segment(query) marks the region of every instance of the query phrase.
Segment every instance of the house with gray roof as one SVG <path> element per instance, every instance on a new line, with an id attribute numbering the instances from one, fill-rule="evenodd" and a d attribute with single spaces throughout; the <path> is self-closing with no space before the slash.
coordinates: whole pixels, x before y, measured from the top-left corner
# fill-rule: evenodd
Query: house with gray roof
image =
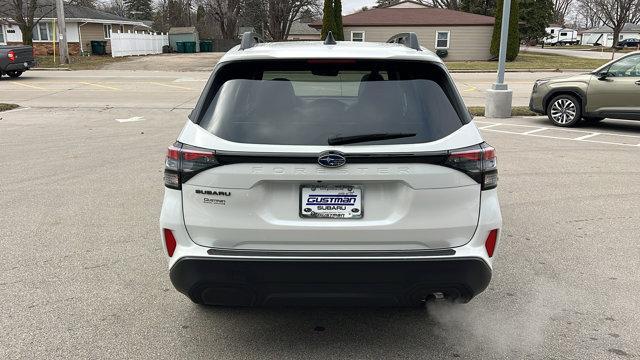
<path id="1" fill-rule="evenodd" d="M 302 20 L 297 20 L 292 23 L 289 34 L 287 40 L 297 41 L 304 40 L 321 40 L 321 33 L 319 29 L 309 26 L 309 22 L 301 21 Z"/>
<path id="2" fill-rule="evenodd" d="M 110 42 L 111 34 L 117 32 L 151 32 L 150 27 L 141 21 L 130 19 L 95 9 L 69 4 L 65 4 L 66 34 L 70 54 L 75 55 L 91 51 L 91 41 L 105 41 L 107 45 L 107 53 L 110 53 Z M 43 17 L 33 29 L 33 45 L 36 55 L 46 55 L 53 54 L 54 48 L 59 46 L 56 39 L 57 23 L 55 8 L 53 5 L 40 7 L 36 13 L 35 18 Z M 22 34 L 19 28 L 12 19 L 4 19 L 0 24 L 0 44 L 22 44 Z"/>
<path id="3" fill-rule="evenodd" d="M 623 28 L 617 40 L 614 43 L 612 27 L 607 26 L 603 26 L 579 32 L 582 36 L 581 41 L 581 45 L 601 45 L 606 47 L 610 47 L 622 40 L 631 38 L 636 39 L 640 39 L 640 24 L 626 23 Z"/>

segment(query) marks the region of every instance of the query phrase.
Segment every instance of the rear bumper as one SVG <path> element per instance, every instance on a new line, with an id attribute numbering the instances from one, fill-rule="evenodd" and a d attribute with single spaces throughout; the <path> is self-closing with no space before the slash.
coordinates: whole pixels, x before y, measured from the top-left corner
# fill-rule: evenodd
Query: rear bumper
<path id="1" fill-rule="evenodd" d="M 367 305 L 408 306 L 417 304 L 435 293 L 441 293 L 450 300 L 468 301 L 487 287 L 491 278 L 491 267 L 482 258 L 450 258 L 387 260 L 364 259 L 304 260 L 292 260 L 237 259 L 209 257 L 184 257 L 177 260 L 170 270 L 170 278 L 176 289 L 186 295 L 194 302 L 212 305 L 246 306 L 317 305 L 337 305 L 358 306 Z"/>
<path id="2" fill-rule="evenodd" d="M 23 62 L 19 62 L 11 63 L 7 64 L 5 68 L 4 67 L 3 72 L 12 71 L 24 71 L 28 70 L 36 65 L 35 60 L 28 60 L 30 61 Z"/>

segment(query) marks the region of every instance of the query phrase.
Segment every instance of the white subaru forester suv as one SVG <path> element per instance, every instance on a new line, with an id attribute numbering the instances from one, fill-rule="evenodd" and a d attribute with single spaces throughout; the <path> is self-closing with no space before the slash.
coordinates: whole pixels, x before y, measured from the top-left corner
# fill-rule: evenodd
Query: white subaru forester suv
<path id="1" fill-rule="evenodd" d="M 161 234 L 173 285 L 197 304 L 243 306 L 300 304 L 305 305 L 419 305 L 430 299 L 447 299 L 465 302 L 487 288 L 492 274 L 492 258 L 500 236 L 501 216 L 497 193 L 496 151 L 484 142 L 441 59 L 419 45 L 414 33 L 399 34 L 387 43 L 334 42 L 331 36 L 324 42 L 260 43 L 246 32 L 241 45 L 229 51 L 216 66 L 196 106 L 174 145 L 168 148 L 164 179 L 166 188 L 160 221 Z"/>

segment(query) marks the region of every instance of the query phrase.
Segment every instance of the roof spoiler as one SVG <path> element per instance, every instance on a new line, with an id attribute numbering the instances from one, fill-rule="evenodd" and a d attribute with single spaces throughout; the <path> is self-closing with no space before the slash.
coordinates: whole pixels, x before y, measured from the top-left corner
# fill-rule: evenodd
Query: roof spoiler
<path id="1" fill-rule="evenodd" d="M 244 32 L 242 36 L 242 38 L 239 50 L 245 50 L 251 48 L 257 44 L 258 43 L 263 43 L 264 41 L 256 34 L 252 32 Z"/>
<path id="2" fill-rule="evenodd" d="M 405 46 L 418 51 L 422 51 L 416 34 L 415 32 L 409 32 L 405 33 L 400 33 L 393 36 L 386 43 L 396 43 L 405 45 Z"/>

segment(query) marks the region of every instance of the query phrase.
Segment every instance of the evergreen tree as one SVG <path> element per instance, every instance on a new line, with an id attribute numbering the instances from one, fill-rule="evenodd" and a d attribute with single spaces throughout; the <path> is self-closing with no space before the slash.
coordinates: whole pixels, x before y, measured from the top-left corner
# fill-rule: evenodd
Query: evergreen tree
<path id="1" fill-rule="evenodd" d="M 335 17 L 334 15 L 333 0 L 324 0 L 323 15 L 321 34 L 321 39 L 324 40 L 330 30 L 335 35 L 334 27 L 335 21 L 334 22 Z"/>
<path id="2" fill-rule="evenodd" d="M 340 41 L 344 41 L 344 33 L 342 19 L 342 7 L 341 0 L 334 0 L 333 12 L 334 16 L 334 27 L 335 31 L 333 33 L 335 40 Z"/>
<path id="3" fill-rule="evenodd" d="M 125 0 L 124 3 L 128 14 L 130 18 L 140 20 L 148 20 L 152 19 L 153 15 L 152 0 Z"/>
<path id="4" fill-rule="evenodd" d="M 545 37 L 547 34 L 545 30 L 553 20 L 554 16 L 554 4 L 552 0 L 520 0 L 520 34 L 521 38 L 528 43 L 533 42 Z"/>
<path id="5" fill-rule="evenodd" d="M 508 19 L 509 24 L 506 61 L 512 61 L 516 59 L 519 52 L 519 47 L 520 43 L 518 23 L 519 15 L 519 7 L 518 0 L 512 0 L 511 5 L 510 18 Z M 501 25 L 502 23 L 503 0 L 498 0 L 492 39 L 490 50 L 491 55 L 495 57 L 499 57 Z"/>

